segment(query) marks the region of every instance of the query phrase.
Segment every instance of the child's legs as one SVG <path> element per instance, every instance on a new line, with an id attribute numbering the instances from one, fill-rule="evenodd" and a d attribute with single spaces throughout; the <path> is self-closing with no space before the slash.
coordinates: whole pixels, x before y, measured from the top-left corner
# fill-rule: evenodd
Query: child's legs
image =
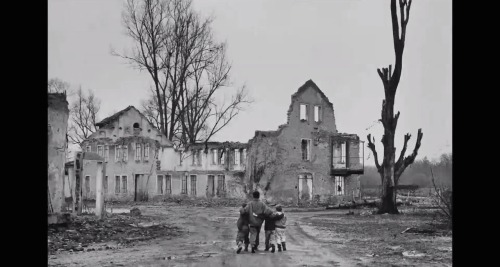
<path id="1" fill-rule="evenodd" d="M 236 243 L 238 247 L 241 246 L 241 245 L 244 241 L 244 235 L 243 231 L 239 230 L 238 231 L 236 239 Z"/>
<path id="2" fill-rule="evenodd" d="M 276 237 L 278 244 L 283 243 L 281 242 L 286 242 L 285 231 L 285 229 L 281 228 L 277 228 L 276 231 Z"/>
<path id="3" fill-rule="evenodd" d="M 248 227 L 244 227 L 242 231 L 243 232 L 243 236 L 244 244 L 247 245 L 250 243 L 249 234 L 249 229 Z"/>
<path id="4" fill-rule="evenodd" d="M 260 230 L 256 227 L 250 226 L 249 229 L 250 232 L 249 237 L 251 246 L 257 246 L 255 245 L 259 243 L 255 242 L 258 241 L 258 230 Z"/>
<path id="5" fill-rule="evenodd" d="M 276 230 L 272 230 L 274 231 L 269 231 L 271 232 L 270 236 L 270 240 L 269 241 L 270 245 L 272 245 L 276 246 L 277 241 Z"/>
<path id="6" fill-rule="evenodd" d="M 267 249 L 270 245 L 270 243 L 269 243 L 272 232 L 273 231 L 267 230 L 265 230 L 265 246 Z"/>

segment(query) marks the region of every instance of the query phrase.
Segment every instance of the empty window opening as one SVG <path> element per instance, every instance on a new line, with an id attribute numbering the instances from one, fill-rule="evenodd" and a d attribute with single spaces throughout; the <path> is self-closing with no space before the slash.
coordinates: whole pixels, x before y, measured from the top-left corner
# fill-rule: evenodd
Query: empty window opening
<path id="1" fill-rule="evenodd" d="M 181 194 L 187 194 L 187 176 L 184 176 L 182 177 Z"/>
<path id="2" fill-rule="evenodd" d="M 122 146 L 123 150 L 123 161 L 126 161 L 124 162 L 128 161 L 128 145 L 124 145 L 126 146 Z"/>
<path id="3" fill-rule="evenodd" d="M 240 163 L 240 155 L 241 151 L 239 149 L 235 149 L 234 152 L 234 163 L 235 165 L 239 165 Z"/>
<path id="4" fill-rule="evenodd" d="M 346 142 L 342 142 L 341 144 L 340 157 L 340 162 L 342 163 L 346 163 Z"/>
<path id="5" fill-rule="evenodd" d="M 197 165 L 201 165 L 201 150 L 192 150 L 192 164 L 193 166 Z"/>
<path id="6" fill-rule="evenodd" d="M 191 192 L 189 193 L 193 196 L 196 196 L 196 177 L 197 179 L 196 175 L 191 175 L 190 177 L 191 185 L 190 183 L 191 187 Z"/>
<path id="7" fill-rule="evenodd" d="M 106 145 L 104 147 L 104 156 L 106 163 L 109 159 L 109 147 L 110 146 Z"/>
<path id="8" fill-rule="evenodd" d="M 163 194 L 163 177 L 162 175 L 158 175 L 157 178 L 157 194 Z"/>
<path id="9" fill-rule="evenodd" d="M 246 162 L 246 149 L 244 149 L 240 152 L 242 153 L 241 158 L 241 163 L 243 166 Z"/>
<path id="10" fill-rule="evenodd" d="M 310 142 L 312 142 L 308 139 L 302 139 L 301 144 L 302 156 L 302 160 L 309 161 L 310 159 Z"/>
<path id="11" fill-rule="evenodd" d="M 133 128 L 135 129 L 139 129 L 139 122 L 138 124 L 137 122 L 133 124 Z"/>
<path id="12" fill-rule="evenodd" d="M 307 120 L 308 118 L 307 109 L 308 111 L 308 105 L 306 104 L 300 104 L 300 120 Z"/>
<path id="13" fill-rule="evenodd" d="M 141 145 L 142 144 L 138 143 L 137 142 L 136 147 L 135 160 L 138 161 L 142 160 L 141 159 Z"/>
<path id="14" fill-rule="evenodd" d="M 149 142 L 148 144 L 147 142 L 144 146 L 144 159 L 145 161 L 149 160 L 150 148 Z"/>
<path id="15" fill-rule="evenodd" d="M 222 149 L 220 150 L 219 163 L 220 165 L 224 165 L 225 163 L 225 153 L 224 149 Z"/>
<path id="16" fill-rule="evenodd" d="M 169 195 L 171 194 L 171 175 L 166 175 L 165 181 L 166 189 L 166 194 Z"/>
<path id="17" fill-rule="evenodd" d="M 115 176 L 115 194 L 119 194 L 120 192 L 120 176 Z"/>
<path id="18" fill-rule="evenodd" d="M 314 118 L 315 122 L 319 122 L 322 121 L 322 113 L 321 106 L 315 106 L 314 109 Z"/>
<path id="19" fill-rule="evenodd" d="M 218 176 L 217 185 L 217 192 L 219 196 L 223 193 L 225 192 L 225 175 L 218 175 L 217 178 Z"/>
<path id="20" fill-rule="evenodd" d="M 344 177 L 342 176 L 335 176 L 335 195 L 344 195 Z"/>
<path id="21" fill-rule="evenodd" d="M 217 156 L 218 152 L 217 154 L 217 149 L 212 149 L 212 165 L 216 165 L 217 163 Z"/>
<path id="22" fill-rule="evenodd" d="M 100 146 L 97 146 L 97 151 L 99 156 L 104 157 L 104 150 L 102 145 L 98 145 Z"/>
<path id="23" fill-rule="evenodd" d="M 122 176 L 122 182 L 121 193 L 127 193 L 127 176 Z"/>
<path id="24" fill-rule="evenodd" d="M 115 161 L 119 161 L 121 158 L 121 146 L 117 145 L 115 147 Z"/>

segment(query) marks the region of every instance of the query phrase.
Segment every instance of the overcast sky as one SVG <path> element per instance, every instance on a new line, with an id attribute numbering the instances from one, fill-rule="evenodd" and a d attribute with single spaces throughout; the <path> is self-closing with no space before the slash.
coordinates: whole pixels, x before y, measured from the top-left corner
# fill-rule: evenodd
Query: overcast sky
<path id="1" fill-rule="evenodd" d="M 394 63 L 394 55 L 389 0 L 194 0 L 194 6 L 203 15 L 215 17 L 213 28 L 217 39 L 228 43 L 227 55 L 233 65 L 231 76 L 235 85 L 246 84 L 255 102 L 235 119 L 215 137 L 215 141 L 248 141 L 257 130 L 276 130 L 279 125 L 285 123 L 291 95 L 308 80 L 312 79 L 333 103 L 338 131 L 358 134 L 365 142 L 368 132 L 375 136 L 380 157 L 382 150 L 381 138 L 384 127 L 378 122 L 384 90 L 376 69 Z M 140 101 L 146 97 L 151 83 L 149 76 L 131 68 L 121 59 L 110 55 L 111 46 L 121 52 L 132 45 L 125 33 L 120 19 L 124 0 L 48 0 L 48 78 L 56 77 L 68 82 L 75 88 L 81 85 L 85 89 L 92 89 L 101 101 L 101 119 L 130 105 L 140 108 Z M 403 135 L 408 132 L 412 134 L 408 149 L 413 149 L 418 128 L 422 128 L 424 135 L 417 159 L 425 157 L 434 158 L 452 149 L 452 0 L 419 0 L 412 3 L 403 59 L 403 72 L 396 96 L 395 110 L 401 112 L 396 135 L 397 156 L 403 143 Z M 366 165 L 373 165 L 373 157 L 365 146 Z"/>

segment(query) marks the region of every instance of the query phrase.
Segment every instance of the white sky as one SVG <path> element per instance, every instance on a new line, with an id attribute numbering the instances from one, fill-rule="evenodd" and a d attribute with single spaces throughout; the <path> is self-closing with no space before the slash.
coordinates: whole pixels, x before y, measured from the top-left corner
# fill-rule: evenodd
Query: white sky
<path id="1" fill-rule="evenodd" d="M 279 125 L 285 123 L 291 95 L 309 79 L 313 80 L 333 103 L 339 132 L 356 133 L 365 141 L 368 133 L 375 135 L 379 155 L 383 152 L 380 140 L 383 130 L 381 123 L 367 130 L 380 116 L 381 103 L 384 95 L 382 84 L 376 70 L 394 63 L 394 55 L 389 0 L 198 0 L 194 0 L 194 7 L 204 15 L 213 15 L 215 19 L 213 26 L 217 39 L 228 43 L 228 57 L 233 63 L 232 80 L 236 85 L 246 84 L 255 102 L 213 139 L 245 142 L 252 138 L 256 130 L 276 130 Z M 110 55 L 111 46 L 120 51 L 130 47 L 130 40 L 123 33 L 121 18 L 124 0 L 48 0 L 48 78 L 58 77 L 76 87 L 80 85 L 85 89 L 92 89 L 101 100 L 101 119 L 130 105 L 140 108 L 140 101 L 146 97 L 151 83 L 148 75 L 131 68 L 121 59 Z M 434 158 L 452 149 L 452 0 L 419 0 L 412 3 L 403 59 L 403 72 L 396 97 L 395 109 L 401 112 L 396 136 L 397 156 L 402 145 L 404 133 L 411 132 L 408 154 L 413 148 L 418 128 L 422 128 L 424 134 L 418 158 Z M 373 155 L 364 164 L 373 165 Z M 365 147 L 365 157 L 370 154 Z"/>

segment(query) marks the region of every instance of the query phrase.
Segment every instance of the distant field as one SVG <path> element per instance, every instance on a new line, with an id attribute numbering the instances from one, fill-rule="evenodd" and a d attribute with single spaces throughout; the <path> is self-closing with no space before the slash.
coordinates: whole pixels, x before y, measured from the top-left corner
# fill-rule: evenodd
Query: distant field
<path id="1" fill-rule="evenodd" d="M 414 192 L 410 192 L 410 196 L 419 196 L 423 197 L 425 196 L 429 196 L 434 193 L 434 189 L 432 188 L 419 188 Z M 380 195 L 380 188 L 363 188 L 362 191 L 362 195 L 365 197 L 376 197 Z M 406 190 L 398 190 L 397 193 L 401 196 L 406 196 L 408 195 L 408 191 Z"/>

